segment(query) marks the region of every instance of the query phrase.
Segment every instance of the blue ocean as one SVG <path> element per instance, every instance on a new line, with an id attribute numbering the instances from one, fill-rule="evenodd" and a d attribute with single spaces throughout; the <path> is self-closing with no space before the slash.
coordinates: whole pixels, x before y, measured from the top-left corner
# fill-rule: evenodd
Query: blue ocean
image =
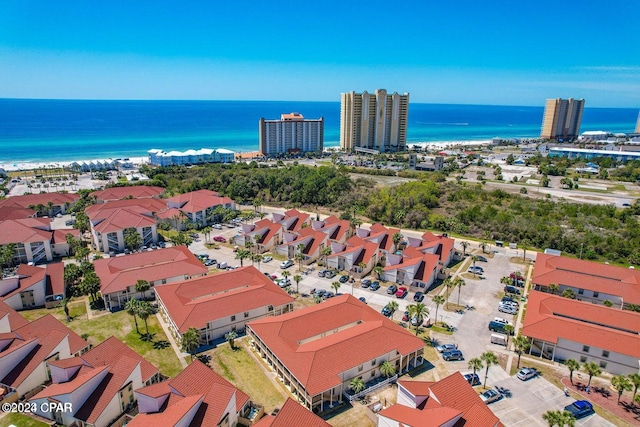
<path id="1" fill-rule="evenodd" d="M 260 118 L 277 119 L 282 113 L 298 112 L 309 118 L 325 117 L 325 147 L 339 146 L 340 102 L 248 101 L 119 101 L 0 99 L 0 163 L 65 161 L 77 159 L 101 159 L 146 156 L 149 149 L 178 150 L 206 148 L 226 148 L 239 152 L 258 151 L 258 122 Z M 431 104 L 411 103 L 409 109 L 408 142 L 465 141 L 490 139 L 494 137 L 539 137 L 544 107 Z M 638 109 L 620 108 L 587 108 L 584 112 L 581 131 L 598 130 L 628 133 L 634 131 Z"/>

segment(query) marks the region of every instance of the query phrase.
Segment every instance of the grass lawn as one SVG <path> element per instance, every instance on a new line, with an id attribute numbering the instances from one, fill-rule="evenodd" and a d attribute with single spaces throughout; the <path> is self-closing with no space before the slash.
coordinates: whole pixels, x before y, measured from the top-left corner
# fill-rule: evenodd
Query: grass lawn
<path id="1" fill-rule="evenodd" d="M 32 321 L 49 314 L 64 322 L 66 321 L 66 316 L 62 307 L 48 309 L 44 308 L 20 311 L 20 314 L 28 320 Z M 87 319 L 86 308 L 84 297 L 80 298 L 73 298 L 68 304 L 70 315 L 75 320 Z"/>
<path id="2" fill-rule="evenodd" d="M 228 380 L 241 390 L 250 396 L 265 407 L 265 413 L 271 412 L 274 408 L 279 407 L 284 403 L 285 398 L 281 392 L 275 388 L 274 384 L 267 377 L 261 368 L 237 339 L 236 343 L 237 350 L 232 350 L 228 344 L 224 344 L 206 352 L 211 357 L 210 364 L 213 370 Z"/>
<path id="3" fill-rule="evenodd" d="M 50 425 L 37 420 L 36 420 L 26 415 L 18 413 L 10 413 L 0 418 L 0 427 L 7 427 L 10 425 L 14 425 L 20 427 L 46 427 Z"/>

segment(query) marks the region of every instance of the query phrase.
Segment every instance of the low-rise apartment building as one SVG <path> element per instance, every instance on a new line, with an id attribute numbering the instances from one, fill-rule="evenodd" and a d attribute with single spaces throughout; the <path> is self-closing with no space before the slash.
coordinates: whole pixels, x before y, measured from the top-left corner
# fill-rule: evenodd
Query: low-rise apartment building
<path id="1" fill-rule="evenodd" d="M 64 298 L 65 293 L 64 274 L 64 263 L 52 263 L 42 267 L 25 264 L 20 264 L 14 274 L 0 278 L 0 298 L 8 305 L 16 310 L 20 310 L 46 306 L 48 308 L 59 305 Z"/>
<path id="2" fill-rule="evenodd" d="M 95 198 L 97 203 L 103 203 L 113 201 L 129 199 L 159 198 L 164 194 L 165 190 L 164 188 L 155 186 L 137 185 L 129 186 L 110 187 L 105 189 L 92 192 L 90 196 Z"/>
<path id="3" fill-rule="evenodd" d="M 220 222 L 222 218 L 215 218 L 215 212 L 216 208 L 229 209 L 235 209 L 235 203 L 230 197 L 221 196 L 216 192 L 204 189 L 178 195 L 167 199 L 167 209 L 176 209 L 188 218 L 191 223 L 198 224 L 202 226 L 215 222 Z"/>

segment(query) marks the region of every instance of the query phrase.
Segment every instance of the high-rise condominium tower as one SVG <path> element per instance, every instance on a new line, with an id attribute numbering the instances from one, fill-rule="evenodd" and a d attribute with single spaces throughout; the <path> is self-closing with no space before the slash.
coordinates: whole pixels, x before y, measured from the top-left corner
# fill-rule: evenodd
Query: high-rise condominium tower
<path id="1" fill-rule="evenodd" d="M 289 153 L 304 152 L 322 152 L 323 148 L 324 126 L 324 119 L 322 118 L 309 120 L 304 118 L 300 113 L 291 113 L 287 114 L 282 114 L 280 120 L 266 120 L 262 117 L 259 122 L 260 152 L 265 156 Z"/>
<path id="2" fill-rule="evenodd" d="M 401 95 L 396 92 L 389 96 L 385 89 L 377 89 L 374 94 L 370 94 L 366 91 L 360 94 L 353 92 L 341 93 L 341 102 L 340 143 L 342 150 L 352 151 L 356 148 L 364 148 L 387 152 L 405 151 L 406 147 L 406 141 L 409 99 L 409 92 Z"/>
<path id="3" fill-rule="evenodd" d="M 584 106 L 584 99 L 576 100 L 572 98 L 566 99 L 547 99 L 543 119 L 541 137 L 549 139 L 572 139 L 578 137 Z"/>
<path id="4" fill-rule="evenodd" d="M 635 131 L 636 133 L 640 133 L 640 113 L 639 111 L 637 122 Z"/>

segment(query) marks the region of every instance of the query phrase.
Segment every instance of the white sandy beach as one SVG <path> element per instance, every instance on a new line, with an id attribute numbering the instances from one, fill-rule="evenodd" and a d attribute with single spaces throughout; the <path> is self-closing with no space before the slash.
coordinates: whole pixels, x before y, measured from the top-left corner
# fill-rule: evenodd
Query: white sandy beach
<path id="1" fill-rule="evenodd" d="M 53 168 L 66 167 L 75 162 L 81 164 L 83 163 L 113 161 L 112 157 L 107 159 L 96 159 L 74 160 L 47 162 L 22 162 L 8 163 L 10 162 L 0 163 L 0 168 L 7 171 L 32 170 L 42 168 Z M 129 157 L 127 161 L 137 166 L 148 163 L 148 157 Z"/>

